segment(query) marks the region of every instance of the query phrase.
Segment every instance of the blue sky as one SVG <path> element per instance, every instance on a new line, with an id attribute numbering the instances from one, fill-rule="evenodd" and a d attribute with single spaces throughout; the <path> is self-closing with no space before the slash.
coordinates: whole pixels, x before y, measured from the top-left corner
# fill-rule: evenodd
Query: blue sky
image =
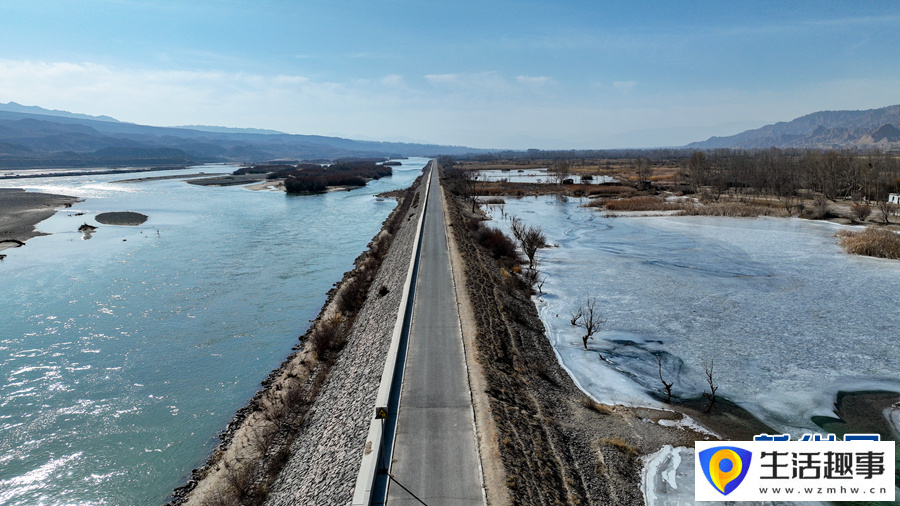
<path id="1" fill-rule="evenodd" d="M 900 103 L 900 5 L 895 0 L 858 2 L 809 1 L 799 2 L 478 1 L 430 2 L 426 1 L 124 0 L 31 0 L 0 4 L 0 101 L 114 117 L 123 121 L 165 126 L 197 124 L 278 129 L 285 132 L 383 140 L 409 140 L 490 148 L 599 148 L 673 146 L 824 110 L 876 108 Z"/>

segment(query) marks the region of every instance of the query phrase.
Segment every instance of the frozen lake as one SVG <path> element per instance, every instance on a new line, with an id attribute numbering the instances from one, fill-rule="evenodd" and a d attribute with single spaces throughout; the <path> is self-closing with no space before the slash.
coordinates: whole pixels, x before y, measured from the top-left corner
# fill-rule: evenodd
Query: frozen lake
<path id="1" fill-rule="evenodd" d="M 539 169 L 489 170 L 478 171 L 480 180 L 485 181 L 504 181 L 512 183 L 547 183 L 551 181 L 551 177 L 544 167 Z M 614 178 L 607 176 L 594 174 L 589 182 L 592 184 L 599 184 L 615 182 Z M 573 174 L 572 179 L 577 183 L 581 182 L 580 176 Z"/>
<path id="2" fill-rule="evenodd" d="M 542 295 L 537 298 L 538 309 L 559 358 L 583 389 L 602 402 L 661 406 L 648 392 L 661 390 L 656 356 L 662 356 L 665 379 L 675 382 L 674 393 L 691 398 L 706 390 L 703 360 L 714 358 L 718 394 L 734 401 L 776 429 L 796 435 L 818 429 L 810 417 L 817 415 L 832 416 L 837 391 L 880 390 L 900 391 L 900 344 L 896 341 L 900 320 L 897 303 L 900 292 L 900 263 L 848 255 L 835 243 L 836 224 L 795 219 L 742 219 L 695 217 L 633 217 L 607 218 L 573 200 L 566 203 L 543 197 L 506 200 L 505 213 L 541 226 L 553 247 L 539 250 L 538 257 L 545 281 Z M 589 297 L 596 297 L 606 323 L 584 351 L 579 330 L 570 324 L 571 313 Z M 508 229 L 508 223 L 498 217 L 494 224 Z"/>

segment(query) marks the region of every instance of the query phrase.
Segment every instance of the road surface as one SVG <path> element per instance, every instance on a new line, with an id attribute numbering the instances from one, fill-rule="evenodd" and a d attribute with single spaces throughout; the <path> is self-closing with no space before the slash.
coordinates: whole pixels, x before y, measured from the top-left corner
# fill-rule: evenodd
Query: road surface
<path id="1" fill-rule="evenodd" d="M 438 177 L 434 173 L 425 216 L 422 247 L 415 292 L 415 296 L 392 460 L 387 504 L 394 506 L 417 505 L 484 505 L 482 477 L 476 446 L 473 412 L 465 362 L 456 297 L 452 277 Z"/>

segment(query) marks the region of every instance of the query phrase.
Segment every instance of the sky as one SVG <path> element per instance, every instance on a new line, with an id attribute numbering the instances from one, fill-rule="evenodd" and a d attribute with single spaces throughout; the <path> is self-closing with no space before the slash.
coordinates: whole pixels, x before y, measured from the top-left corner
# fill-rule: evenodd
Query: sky
<path id="1" fill-rule="evenodd" d="M 900 104 L 900 5 L 896 0 L 836 1 L 675 1 L 347 0 L 11 0 L 0 2 L 0 101 L 112 117 L 122 121 L 159 126 L 198 125 L 264 128 L 299 134 L 331 135 L 357 139 L 422 142 L 496 149 L 592 149 L 675 146 L 794 118 L 821 110 L 868 109 Z"/>

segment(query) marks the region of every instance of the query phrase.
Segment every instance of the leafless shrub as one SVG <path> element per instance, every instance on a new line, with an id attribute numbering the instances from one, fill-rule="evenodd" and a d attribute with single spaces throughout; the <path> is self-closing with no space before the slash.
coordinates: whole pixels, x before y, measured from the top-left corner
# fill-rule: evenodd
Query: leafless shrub
<path id="1" fill-rule="evenodd" d="M 521 271 L 521 278 L 525 283 L 528 287 L 537 288 L 542 294 L 542 287 L 547 278 L 540 277 L 540 272 L 536 269 L 531 268 L 527 268 Z"/>
<path id="2" fill-rule="evenodd" d="M 223 463 L 224 469 L 224 480 L 230 487 L 238 504 L 242 504 L 248 500 L 251 495 L 250 486 L 253 481 L 252 470 L 250 466 L 240 464 L 236 462 L 228 463 Z"/>
<path id="3" fill-rule="evenodd" d="M 369 284 L 366 273 L 358 273 L 342 285 L 337 302 L 339 311 L 343 313 L 352 314 L 356 313 L 362 306 L 365 301 Z"/>
<path id="4" fill-rule="evenodd" d="M 864 204 L 855 204 L 851 206 L 851 211 L 855 218 L 859 221 L 865 221 L 867 217 L 871 214 L 871 209 L 868 205 Z"/>
<path id="5" fill-rule="evenodd" d="M 709 394 L 704 392 L 704 396 L 710 401 L 710 403 L 706 411 L 708 414 L 716 404 L 716 392 L 719 387 L 715 385 L 714 376 L 714 358 L 709 359 L 704 359 L 703 362 L 708 385 L 709 385 L 710 390 Z"/>
<path id="6" fill-rule="evenodd" d="M 890 259 L 900 259 L 900 235 L 889 230 L 874 228 L 870 227 L 858 232 L 843 230 L 836 234 L 840 243 L 848 253 L 867 256 Z"/>
<path id="7" fill-rule="evenodd" d="M 500 230 L 489 227 L 480 226 L 475 235 L 476 241 L 490 252 L 491 256 L 498 260 L 505 259 L 509 260 L 508 264 L 512 265 L 518 261 L 519 256 L 515 248 L 515 244 Z"/>
<path id="8" fill-rule="evenodd" d="M 878 209 L 882 224 L 886 225 L 890 223 L 890 216 L 896 214 L 897 210 L 896 204 L 891 203 L 885 199 L 878 202 Z"/>
<path id="9" fill-rule="evenodd" d="M 666 382 L 662 374 L 662 360 L 661 356 L 657 355 L 657 359 L 659 368 L 659 377 L 663 385 L 666 392 L 666 401 L 667 403 L 671 402 L 672 393 L 671 390 L 673 386 L 674 382 Z"/>
<path id="10" fill-rule="evenodd" d="M 336 347 L 340 340 L 339 335 L 341 332 L 341 325 L 342 317 L 340 312 L 321 322 L 312 333 L 311 338 L 311 342 L 313 349 L 317 356 L 323 356 Z"/>

